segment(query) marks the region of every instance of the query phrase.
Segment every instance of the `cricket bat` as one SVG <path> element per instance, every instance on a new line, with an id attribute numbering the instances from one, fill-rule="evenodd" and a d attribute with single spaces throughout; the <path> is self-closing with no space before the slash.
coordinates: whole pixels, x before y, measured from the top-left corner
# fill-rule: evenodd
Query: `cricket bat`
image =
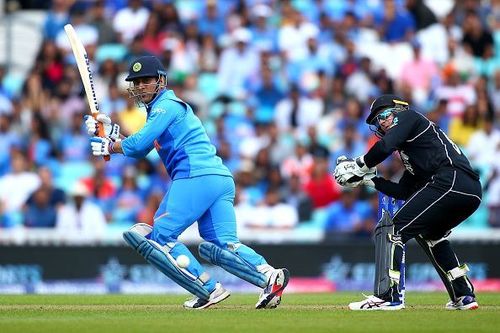
<path id="1" fill-rule="evenodd" d="M 69 40 L 72 49 L 85 91 L 88 103 L 92 115 L 95 119 L 99 113 L 99 107 L 96 96 L 92 72 L 90 66 L 90 62 L 86 51 L 82 43 L 78 37 L 72 25 L 67 23 L 64 28 Z M 98 137 L 105 137 L 103 125 L 98 122 Z M 107 156 L 103 156 L 104 160 L 109 161 L 110 157 L 108 154 Z"/>

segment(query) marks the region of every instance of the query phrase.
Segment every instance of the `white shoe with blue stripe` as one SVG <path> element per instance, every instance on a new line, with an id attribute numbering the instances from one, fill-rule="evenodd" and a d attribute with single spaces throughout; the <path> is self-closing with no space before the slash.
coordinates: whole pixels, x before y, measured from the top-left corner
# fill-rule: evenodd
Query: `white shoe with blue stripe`
<path id="1" fill-rule="evenodd" d="M 401 302 L 392 302 L 381 299 L 373 295 L 368 296 L 364 295 L 365 296 L 365 300 L 357 302 L 349 303 L 349 309 L 352 310 L 373 311 L 374 310 L 400 310 L 405 308 L 405 305 Z"/>

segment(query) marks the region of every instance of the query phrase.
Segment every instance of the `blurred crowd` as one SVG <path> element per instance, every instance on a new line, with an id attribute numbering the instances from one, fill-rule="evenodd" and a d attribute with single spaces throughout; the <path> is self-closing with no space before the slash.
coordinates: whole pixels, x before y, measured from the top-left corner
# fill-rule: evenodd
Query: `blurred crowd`
<path id="1" fill-rule="evenodd" d="M 156 55 L 168 70 L 168 85 L 181 98 L 188 102 L 204 124 L 218 154 L 234 174 L 237 190 L 235 205 L 241 231 L 319 229 L 328 237 L 351 235 L 363 237 L 370 234 L 377 220 L 378 194 L 369 188 L 341 189 L 331 175 L 337 156 L 360 156 L 377 140 L 364 121 L 371 102 L 376 96 L 386 93 L 398 94 L 439 125 L 463 150 L 481 175 L 485 195 L 480 211 L 465 225 L 482 229 L 500 226 L 500 1 L 346 0 L 312 0 L 278 1 L 274 0 L 84 1 L 53 0 L 47 9 L 45 22 L 40 29 L 43 41 L 31 68 L 18 89 L 10 89 L 8 66 L 0 67 L 0 228 L 54 228 L 63 233 L 101 234 L 111 227 L 123 228 L 137 222 L 152 223 L 154 213 L 170 184 L 169 177 L 155 151 L 140 161 L 113 154 L 110 162 L 92 158 L 82 119 L 88 111 L 80 79 L 63 26 L 70 22 L 85 45 L 91 61 L 101 111 L 120 124 L 125 136 L 139 131 L 147 115 L 128 96 L 124 79 L 129 63 L 140 55 Z M 403 170 L 400 160 L 394 156 L 379 166 L 379 174 L 397 181 Z"/>

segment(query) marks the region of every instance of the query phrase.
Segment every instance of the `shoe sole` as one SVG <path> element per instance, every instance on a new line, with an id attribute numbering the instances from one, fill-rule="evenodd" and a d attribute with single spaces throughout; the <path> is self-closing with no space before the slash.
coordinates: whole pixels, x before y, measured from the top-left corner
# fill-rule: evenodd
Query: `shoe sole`
<path id="1" fill-rule="evenodd" d="M 387 306 L 381 307 L 363 308 L 351 308 L 350 306 L 348 307 L 350 310 L 357 311 L 395 311 L 405 309 L 405 306 L 403 305 L 398 305 L 396 306 Z"/>
<path id="2" fill-rule="evenodd" d="M 267 297 L 258 304 L 256 305 L 256 309 L 261 309 L 266 308 L 269 303 L 276 297 L 280 297 L 279 298 L 276 302 L 276 304 L 268 308 L 275 308 L 280 304 L 281 300 L 281 296 L 289 281 L 290 275 L 289 271 L 286 269 L 282 269 L 283 275 L 283 281 L 280 286 L 277 290 L 273 290 Z"/>
<path id="3" fill-rule="evenodd" d="M 184 306 L 185 309 L 192 310 L 199 310 L 206 309 L 212 306 L 213 305 L 217 304 L 228 298 L 231 295 L 229 291 L 226 290 L 226 291 L 214 299 L 210 301 L 206 304 L 197 308 L 193 308 Z"/>

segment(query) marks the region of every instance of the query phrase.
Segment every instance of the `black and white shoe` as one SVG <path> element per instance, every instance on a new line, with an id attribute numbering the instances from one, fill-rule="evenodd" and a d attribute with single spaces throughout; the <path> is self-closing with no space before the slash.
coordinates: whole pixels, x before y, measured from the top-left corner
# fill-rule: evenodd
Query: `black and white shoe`
<path id="1" fill-rule="evenodd" d="M 224 300 L 230 296 L 230 292 L 223 287 L 218 281 L 216 287 L 212 292 L 208 300 L 199 298 L 195 296 L 191 299 L 187 301 L 183 304 L 184 308 L 189 309 L 196 309 L 198 310 L 207 308 Z"/>
<path id="2" fill-rule="evenodd" d="M 276 269 L 271 275 L 269 279 L 268 284 L 261 293 L 258 301 L 256 304 L 256 309 L 271 308 L 276 308 L 280 304 L 281 300 L 281 296 L 289 281 L 290 275 L 289 271 L 285 268 L 281 269 Z"/>

